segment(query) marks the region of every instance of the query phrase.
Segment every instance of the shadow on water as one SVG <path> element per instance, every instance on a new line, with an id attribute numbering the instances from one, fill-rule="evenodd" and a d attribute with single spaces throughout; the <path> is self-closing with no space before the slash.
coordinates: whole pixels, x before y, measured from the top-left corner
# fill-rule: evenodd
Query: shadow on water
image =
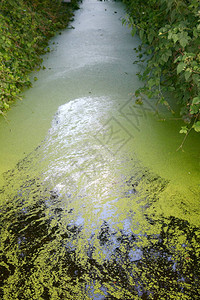
<path id="1" fill-rule="evenodd" d="M 123 188 L 114 202 L 116 218 L 110 214 L 99 220 L 91 227 L 81 215 L 83 208 L 84 199 L 89 201 L 88 196 L 71 193 L 62 194 L 52 188 L 39 177 L 35 176 L 33 163 L 35 159 L 41 164 L 40 147 L 17 165 L 16 169 L 7 173 L 5 189 L 1 189 L 1 247 L 0 251 L 1 259 L 1 275 L 0 294 L 2 299 L 166 299 L 200 299 L 199 282 L 199 231 L 187 221 L 173 217 L 165 217 L 154 212 L 160 195 L 169 183 L 141 167 L 137 167 L 132 177 L 121 182 Z M 125 207 L 126 213 L 120 216 L 120 208 L 123 202 L 128 203 Z M 74 204 L 78 197 L 79 209 Z"/>

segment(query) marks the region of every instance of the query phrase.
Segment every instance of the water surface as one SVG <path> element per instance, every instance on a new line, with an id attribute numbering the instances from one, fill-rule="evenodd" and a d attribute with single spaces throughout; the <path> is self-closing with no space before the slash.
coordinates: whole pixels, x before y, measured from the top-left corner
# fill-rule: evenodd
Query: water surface
<path id="1" fill-rule="evenodd" d="M 123 4 L 113 1 L 84 1 L 71 26 L 51 40 L 52 52 L 44 57 L 44 65 L 46 69 L 32 74 L 39 79 L 33 84 L 33 88 L 24 93 L 24 101 L 16 103 L 8 115 L 8 125 L 1 119 L 0 128 L 1 147 L 0 152 L 1 188 L 0 192 L 1 230 L 0 246 L 1 266 L 0 294 L 2 299 L 183 299 L 199 299 L 199 194 L 199 145 L 197 134 L 193 133 L 186 142 L 184 152 L 176 151 L 181 142 L 181 136 L 178 132 L 181 123 L 174 121 L 160 122 L 163 118 L 167 119 L 172 117 L 162 108 L 157 108 L 152 101 L 145 99 L 143 107 L 134 105 L 133 93 L 141 84 L 137 78 L 138 67 L 132 64 L 137 55 L 132 50 L 139 44 L 139 38 L 131 38 L 130 29 L 121 26 L 121 18 L 125 15 Z"/>

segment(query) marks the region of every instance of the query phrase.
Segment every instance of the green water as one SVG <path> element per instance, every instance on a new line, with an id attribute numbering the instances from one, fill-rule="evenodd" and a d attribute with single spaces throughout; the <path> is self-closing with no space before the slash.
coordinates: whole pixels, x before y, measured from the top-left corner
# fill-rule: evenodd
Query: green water
<path id="1" fill-rule="evenodd" d="M 50 41 L 52 52 L 44 57 L 44 65 L 46 69 L 32 74 L 33 79 L 37 75 L 38 81 L 33 83 L 33 88 L 24 93 L 22 102 L 17 102 L 8 114 L 8 123 L 0 119 L 0 160 L 1 188 L 0 192 L 1 232 L 0 254 L 1 258 L 1 273 L 0 294 L 2 299 L 134 299 L 199 299 L 199 231 L 200 167 L 199 136 L 193 132 L 184 145 L 184 152 L 175 150 L 180 146 L 183 137 L 178 133 L 181 123 L 172 119 L 171 115 L 162 107 L 156 108 L 153 102 L 145 99 L 144 106 L 135 106 L 132 94 L 141 84 L 137 78 L 138 67 L 132 64 L 136 56 L 132 50 L 139 42 L 137 37 L 133 39 L 128 28 L 122 27 L 121 20 L 125 13 L 122 3 L 113 1 L 99 2 L 101 1 L 83 1 L 81 8 L 76 14 L 72 29 L 67 29 Z M 158 108 L 159 116 L 154 115 Z"/>

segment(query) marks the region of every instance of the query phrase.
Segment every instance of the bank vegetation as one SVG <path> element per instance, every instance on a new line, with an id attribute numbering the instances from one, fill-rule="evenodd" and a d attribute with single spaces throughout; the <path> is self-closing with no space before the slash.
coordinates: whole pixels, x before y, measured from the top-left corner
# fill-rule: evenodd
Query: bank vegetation
<path id="1" fill-rule="evenodd" d="M 141 103 L 144 94 L 150 98 L 156 98 L 159 103 L 162 103 L 170 109 L 170 104 L 167 100 L 166 93 L 172 92 L 173 97 L 180 108 L 180 114 L 185 123 L 181 128 L 180 133 L 188 134 L 193 128 L 196 132 L 200 132 L 200 0 L 123 0 L 127 8 L 127 17 L 122 21 L 132 27 L 132 35 L 138 33 L 142 42 L 140 46 L 135 50 L 138 52 L 138 62 L 145 64 L 145 70 L 138 75 L 145 83 L 143 87 L 136 91 L 137 103 Z"/>
<path id="2" fill-rule="evenodd" d="M 23 88 L 32 86 L 29 75 L 32 70 L 40 68 L 42 60 L 41 55 L 48 51 L 48 41 L 57 31 L 66 27 L 73 17 L 73 11 L 78 8 L 78 0 L 73 0 L 69 3 L 62 3 L 61 0 L 0 0 L 0 114 L 4 115 L 14 101 L 20 98 L 20 94 Z"/>

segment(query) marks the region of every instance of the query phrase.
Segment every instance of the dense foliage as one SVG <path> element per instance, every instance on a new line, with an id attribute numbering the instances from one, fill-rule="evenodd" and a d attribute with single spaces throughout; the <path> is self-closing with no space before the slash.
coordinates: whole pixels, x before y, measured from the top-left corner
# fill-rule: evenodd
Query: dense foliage
<path id="1" fill-rule="evenodd" d="M 180 113 L 186 124 L 179 132 L 187 134 L 193 127 L 195 131 L 200 132 L 200 38 L 200 0 L 122 0 L 127 5 L 128 17 L 122 21 L 132 27 L 132 34 L 138 33 L 141 39 L 142 43 L 136 50 L 139 54 L 139 61 L 146 62 L 145 71 L 139 74 L 140 78 L 145 81 L 145 86 L 136 91 L 136 97 L 138 97 L 138 102 L 142 102 L 141 95 L 146 94 L 149 98 L 156 97 L 158 101 L 170 107 L 164 96 L 166 91 L 172 91 L 181 107 Z"/>
<path id="2" fill-rule="evenodd" d="M 42 60 L 40 56 L 44 52 L 49 38 L 58 30 L 65 27 L 72 17 L 73 15 L 73 9 L 77 8 L 78 0 L 71 0 L 71 3 L 62 4 L 60 0 L 0 0 L 0 114 L 4 114 L 6 110 L 8 110 L 11 103 L 19 97 L 19 93 L 23 87 L 31 85 L 28 75 L 30 71 L 39 66 Z"/>

